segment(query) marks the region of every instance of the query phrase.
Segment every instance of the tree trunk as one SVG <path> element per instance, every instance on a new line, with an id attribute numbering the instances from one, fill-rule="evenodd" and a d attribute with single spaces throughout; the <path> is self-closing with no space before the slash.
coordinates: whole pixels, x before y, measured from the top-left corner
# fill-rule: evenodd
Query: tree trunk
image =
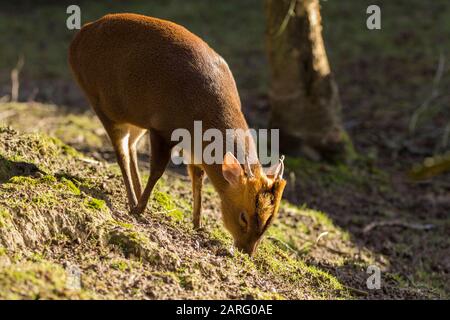
<path id="1" fill-rule="evenodd" d="M 319 0 L 266 0 L 267 33 L 266 31 L 268 53 L 271 71 L 271 79 L 270 100 L 272 108 L 271 121 L 271 128 L 280 128 L 280 148 L 282 152 L 292 155 L 305 154 L 315 159 L 337 159 L 347 158 L 352 145 L 342 126 L 340 116 L 341 105 L 337 86 L 332 76 L 322 37 L 322 30 Z"/>

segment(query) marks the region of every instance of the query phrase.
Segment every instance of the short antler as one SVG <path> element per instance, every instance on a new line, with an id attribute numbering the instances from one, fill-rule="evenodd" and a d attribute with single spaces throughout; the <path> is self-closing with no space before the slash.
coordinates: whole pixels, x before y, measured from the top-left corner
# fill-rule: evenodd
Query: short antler
<path id="1" fill-rule="evenodd" d="M 280 163 L 281 167 L 277 176 L 277 178 L 283 179 L 281 178 L 283 178 L 284 168 L 284 161 L 285 157 L 283 154 L 280 159 Z"/>
<path id="2" fill-rule="evenodd" d="M 246 173 L 248 177 L 253 178 L 254 176 L 254 175 L 251 169 L 248 157 L 247 155 L 245 158 L 244 168 Z"/>

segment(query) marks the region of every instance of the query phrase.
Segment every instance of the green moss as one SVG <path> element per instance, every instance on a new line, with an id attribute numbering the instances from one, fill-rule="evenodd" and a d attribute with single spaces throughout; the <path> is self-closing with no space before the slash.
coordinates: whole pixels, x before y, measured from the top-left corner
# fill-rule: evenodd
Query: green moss
<path id="1" fill-rule="evenodd" d="M 55 138 L 47 136 L 48 135 L 42 134 L 33 133 L 27 135 L 28 141 L 28 146 L 37 154 L 41 156 L 51 157 L 55 157 L 59 155 L 59 150 L 58 146 L 64 145 L 61 141 Z"/>
<path id="2" fill-rule="evenodd" d="M 349 103 L 361 101 L 367 96 L 366 89 L 381 87 L 385 81 L 386 68 L 371 68 L 366 86 L 351 86 L 355 79 L 340 70 L 358 69 L 360 65 L 389 65 L 409 75 L 409 88 L 417 81 L 422 88 L 424 71 L 436 64 L 435 35 L 430 31 L 437 30 L 440 38 L 448 38 L 450 30 L 449 12 L 441 2 L 434 5 L 417 0 L 411 0 L 411 16 L 432 14 L 434 19 L 412 19 L 405 15 L 402 1 L 383 1 L 383 9 L 390 13 L 383 22 L 383 28 L 394 32 L 372 32 L 369 37 L 366 29 L 361 27 L 361 14 L 367 7 L 369 1 L 322 1 L 324 36 L 328 46 L 331 64 L 340 76 L 339 81 L 344 88 L 348 88 Z M 149 5 L 142 1 L 130 1 L 115 5 L 114 11 L 134 11 L 170 19 L 186 26 L 203 37 L 227 59 L 232 69 L 237 71 L 236 78 L 244 96 L 255 96 L 253 91 L 266 83 L 267 67 L 263 58 L 263 41 L 254 41 L 263 38 L 263 10 L 259 10 L 262 1 L 221 1 L 211 7 L 211 1 L 189 1 L 156 1 Z M 41 75 L 45 78 L 69 78 L 65 52 L 72 33 L 59 27 L 53 38 L 62 41 L 48 41 L 46 31 L 53 21 L 63 21 L 66 13 L 57 6 L 49 4 L 20 10 L 25 19 L 18 19 L 14 14 L 1 16 L 0 27 L 6 43 L 17 44 L 3 47 L 0 53 L 2 70 L 10 70 L 17 60 L 17 52 L 24 52 L 26 59 L 26 75 L 38 80 Z M 340 287 L 317 267 L 309 266 L 286 248 L 265 239 L 261 248 L 263 255 L 253 261 L 245 255 L 236 254 L 236 258 L 224 258 L 226 265 L 216 268 L 214 272 L 226 271 L 232 280 L 219 283 L 221 291 L 237 289 L 233 281 L 279 283 L 283 293 L 290 297 L 321 297 L 328 292 L 333 298 L 345 296 L 345 292 L 334 292 Z M 90 216 L 99 216 L 98 210 L 84 208 L 82 197 L 75 197 L 70 189 L 53 190 L 57 181 L 36 181 L 46 183 L 51 186 L 34 185 L 31 189 L 31 181 L 20 181 L 15 185 L 4 183 L 0 189 L 0 200 L 15 216 L 21 213 L 47 217 L 49 210 L 41 210 L 51 204 L 30 208 L 26 202 L 42 192 L 54 193 L 59 203 L 51 210 L 64 216 L 56 216 L 56 223 L 69 212 L 71 223 L 76 222 L 78 228 L 83 229 Z M 358 188 L 368 184 L 382 192 L 390 192 L 384 185 L 374 183 L 374 179 L 384 174 L 358 158 L 352 166 L 341 165 L 333 166 L 300 161 L 294 170 L 299 182 L 318 181 L 318 188 L 325 186 L 325 191 L 341 186 Z M 41 136 L 37 135 L 19 141 L 12 149 L 0 139 L 0 152 L 5 159 L 36 164 L 53 172 L 64 170 L 76 170 L 78 176 L 90 176 L 86 166 L 67 160 L 78 155 L 75 150 L 54 141 L 34 143 Z M 10 294 L 18 298 L 42 298 L 67 297 L 63 287 L 64 271 L 59 266 L 60 278 L 53 267 L 48 269 L 40 263 L 31 265 L 19 264 L 12 266 L 20 274 L 9 277 L 21 283 L 4 281 L 10 274 L 11 269 L 0 273 L 0 297 Z M 331 232 L 327 237 L 336 236 L 333 240 L 341 244 L 351 237 L 334 225 L 324 214 L 304 208 L 294 210 L 294 223 L 274 225 L 272 235 L 299 250 L 306 244 L 314 251 L 314 240 L 323 229 Z M 51 123 L 53 116 L 40 111 L 33 119 L 46 119 L 38 130 L 53 131 L 64 142 L 79 140 L 89 146 L 98 146 L 99 138 L 88 119 L 64 114 L 58 109 L 62 116 L 55 128 Z M 421 281 L 432 281 L 434 276 L 425 259 L 419 259 L 426 266 L 414 273 L 412 280 L 396 275 L 400 289 L 410 287 L 412 281 L 418 281 L 416 291 L 424 291 Z M 91 21 L 112 10 L 111 5 L 88 2 L 83 7 L 84 20 Z M 207 227 L 211 237 L 225 244 L 231 244 L 231 239 L 213 217 Z M 17 111 L 16 122 L 29 127 L 39 121 L 24 121 L 24 116 L 38 109 L 28 104 L 10 104 Z M 404 81 L 396 81 L 391 93 L 402 93 L 411 97 L 398 103 L 399 108 L 410 107 L 417 97 L 404 88 Z M 146 247 L 145 241 L 141 242 L 132 224 L 120 223 L 114 226 L 128 231 L 123 242 L 136 240 L 136 247 Z M 188 269 L 184 268 L 174 273 L 161 268 L 160 272 L 189 288 Z M 241 292 L 261 299 L 271 295 L 259 288 L 254 289 L 245 284 Z M 112 288 L 95 285 L 96 289 L 118 292 L 120 287 L 129 292 L 131 288 L 111 277 Z M 6 161 L 0 164 L 0 178 L 3 182 L 9 179 L 13 168 Z M 191 241 L 179 244 L 180 252 L 186 252 L 187 259 L 199 255 L 191 252 Z M 188 296 L 176 287 L 157 286 L 149 289 L 159 293 L 163 290 Z M 329 257 L 307 256 L 308 261 L 312 260 L 331 269 Z M 184 204 L 174 189 L 172 200 L 173 208 L 184 210 Z M 114 191 L 113 206 L 123 206 L 125 196 Z M 386 101 L 375 97 L 371 106 L 381 105 Z M 409 253 L 406 247 L 394 246 L 394 251 Z M 94 179 L 104 178 L 103 172 L 92 172 Z M 205 188 L 205 195 L 212 197 L 216 196 L 212 189 Z M 378 110 L 374 116 L 383 119 L 389 116 Z M 48 17 L 48 23 L 34 23 L 42 16 Z M 392 267 L 402 261 L 396 256 L 392 256 Z M 179 185 L 184 192 L 188 184 L 180 179 Z M 208 283 L 209 277 L 204 281 L 217 292 L 216 283 Z M 448 43 L 441 42 L 444 52 L 448 52 Z M 444 246 L 447 238 L 441 238 L 438 248 Z M 61 280 L 59 285 L 51 285 L 56 277 Z M 157 207 L 155 211 L 168 212 L 167 208 Z M 174 221 L 182 218 L 181 214 L 175 213 Z M 120 177 L 118 166 L 111 169 Z M 446 275 L 439 277 L 442 287 Z M 304 294 L 290 293 L 295 290 L 309 293 Z M 306 240 L 299 239 L 298 233 L 305 235 Z M 256 71 L 260 73 L 256 77 L 248 75 Z M 157 228 L 166 228 L 164 220 Z M 125 264 L 119 261 L 117 268 L 123 268 Z M 249 23 L 239 24 L 234 22 L 244 20 Z M 108 275 L 101 273 L 97 281 Z M 29 279 L 20 273 L 32 274 Z M 238 31 L 228 26 L 238 25 Z M 449 81 L 443 78 L 443 88 Z M 247 69 L 249 63 L 257 67 Z M 33 225 L 38 234 L 42 230 Z M 80 184 L 68 177 L 79 188 Z M 19 202 L 21 210 L 14 209 Z M 342 42 L 347 35 L 351 40 Z M 205 18 L 209 27 L 205 31 Z M 405 47 L 409 53 L 409 58 L 405 55 Z M 31 288 L 22 282 L 32 283 Z M 357 250 L 361 249 L 355 244 L 351 244 Z M 152 270 L 156 265 L 148 264 Z M 210 265 L 207 257 L 203 260 Z M 1 105 L 2 112 L 7 107 Z"/>
<path id="3" fill-rule="evenodd" d="M 73 175 L 65 173 L 67 172 L 64 172 L 56 174 L 57 179 L 61 180 L 62 181 L 63 179 L 71 181 L 77 188 L 82 188 L 91 189 L 96 187 L 97 185 L 95 181 L 96 180 L 89 177 L 82 177 L 78 175 Z"/>
<path id="4" fill-rule="evenodd" d="M 183 221 L 184 217 L 183 211 L 177 209 L 173 209 L 167 212 L 168 216 L 170 216 L 173 220 L 174 221 L 178 222 Z"/>
<path id="5" fill-rule="evenodd" d="M 60 190 L 69 190 L 72 194 L 77 195 L 81 194 L 80 190 L 72 181 L 65 178 L 61 178 L 60 183 L 56 184 L 57 178 L 51 175 L 46 175 L 38 179 L 26 176 L 17 176 L 11 177 L 8 181 L 8 183 L 24 186 L 31 187 L 31 186 L 35 187 L 41 183 L 49 185 L 53 185 L 53 188 Z M 54 196 L 47 194 L 45 196 L 41 195 L 37 196 L 33 202 L 38 203 L 50 203 L 54 200 Z M 92 206 L 96 206 L 94 203 Z"/>
<path id="6" fill-rule="evenodd" d="M 42 133 L 32 133 L 28 134 L 25 134 L 24 137 L 29 148 L 41 156 L 52 157 L 56 157 L 60 155 L 63 155 L 75 157 L 79 157 L 82 155 L 71 147 L 62 142 L 61 140 L 55 137 L 52 137 Z"/>
<path id="7" fill-rule="evenodd" d="M 343 290 L 344 288 L 340 282 L 333 276 L 327 272 L 320 269 L 315 266 L 308 265 L 304 265 L 304 267 L 307 272 L 311 276 L 317 279 L 317 281 L 322 282 L 331 289 L 334 290 Z"/>
<path id="8" fill-rule="evenodd" d="M 82 154 L 81 154 L 72 147 L 64 143 L 59 139 L 55 137 L 47 137 L 45 135 L 43 141 L 49 146 L 56 146 L 58 150 L 57 151 L 65 155 L 71 156 L 74 157 L 82 157 Z"/>
<path id="9" fill-rule="evenodd" d="M 44 206 L 49 207 L 56 204 L 58 201 L 58 200 L 55 195 L 51 192 L 44 192 L 46 193 L 41 193 L 38 195 L 32 198 L 32 202 L 40 206 Z"/>
<path id="10" fill-rule="evenodd" d="M 95 198 L 88 198 L 84 200 L 84 205 L 89 209 L 96 210 L 100 211 L 106 208 L 106 204 L 104 200 L 99 199 Z"/>
<path id="11" fill-rule="evenodd" d="M 66 179 L 67 178 L 62 177 L 60 181 L 61 181 L 61 183 L 75 195 L 80 195 L 81 193 L 80 189 L 70 180 Z M 100 210 L 102 206 L 100 206 L 99 208 Z M 98 200 L 97 198 L 96 200 Z M 99 201 L 101 201 L 100 199 Z"/>
<path id="12" fill-rule="evenodd" d="M 31 177 L 25 176 L 13 176 L 15 177 L 11 177 L 8 182 L 9 183 L 20 185 L 30 186 L 35 185 L 39 182 L 38 180 Z"/>
<path id="13" fill-rule="evenodd" d="M 114 220 L 114 223 L 123 228 L 131 230 L 134 228 L 132 224 L 128 223 L 125 223 L 120 221 Z"/>
<path id="14" fill-rule="evenodd" d="M 286 158 L 286 168 L 295 173 L 295 177 L 301 183 L 306 184 L 310 183 L 331 190 L 344 186 L 355 187 L 359 188 L 373 186 L 377 186 L 385 189 L 389 187 L 389 182 L 387 173 L 374 167 L 373 162 L 368 156 L 359 156 L 352 160 L 352 164 L 342 163 L 342 162 L 334 164 L 316 162 L 300 157 L 295 158 L 289 157 Z"/>
<path id="15" fill-rule="evenodd" d="M 172 220 L 176 222 L 180 222 L 184 219 L 184 215 L 182 211 L 178 209 L 173 198 L 166 193 L 161 191 L 155 190 L 153 194 L 153 197 L 157 204 L 162 207 L 164 211 L 163 214 L 167 214 L 168 216 L 172 218 Z"/>
<path id="16" fill-rule="evenodd" d="M 110 265 L 111 268 L 124 272 L 132 269 L 131 268 L 131 267 L 127 261 L 123 260 L 114 260 Z"/>
<path id="17" fill-rule="evenodd" d="M 61 119 L 60 127 L 55 130 L 54 134 L 63 141 L 70 143 L 71 142 L 84 143 L 82 144 L 93 148 L 97 148 L 102 147 L 104 143 L 104 139 L 98 134 L 99 129 L 99 125 L 98 121 L 91 116 L 83 115 L 77 115 L 71 114 Z"/>
<path id="18" fill-rule="evenodd" d="M 179 286 L 183 286 L 181 282 L 182 280 L 180 279 L 184 277 L 183 275 L 179 275 L 179 270 L 177 270 L 177 273 L 170 271 L 160 271 L 152 272 L 152 275 L 162 279 L 162 284 L 165 283 L 177 283 L 181 285 Z"/>
<path id="19" fill-rule="evenodd" d="M 272 237 L 280 240 L 284 242 L 288 243 L 291 241 L 292 237 L 291 230 L 285 225 L 282 222 L 278 221 L 268 229 L 267 234 L 268 237 Z"/>
<path id="20" fill-rule="evenodd" d="M 63 298 L 70 299 L 80 299 L 95 298 L 94 295 L 84 290 L 71 290 L 66 287 L 67 274 L 65 270 L 59 266 L 45 261 L 41 260 L 37 262 L 24 262 L 19 265 L 11 265 L 1 270 L 0 277 L 0 299 L 59 299 Z"/>
<path id="21" fill-rule="evenodd" d="M 390 280 L 394 280 L 397 284 L 398 286 L 404 288 L 408 286 L 408 280 L 404 279 L 402 275 L 395 273 L 386 273 L 386 277 L 392 279 Z"/>
<path id="22" fill-rule="evenodd" d="M 304 158 L 298 158 L 286 157 L 286 167 L 295 172 L 296 174 L 304 179 L 313 177 L 320 180 L 321 183 L 329 185 L 336 184 L 354 183 L 359 181 L 359 176 L 353 173 L 349 166 L 341 163 L 334 165 L 315 162 L 308 160 Z"/>
<path id="23" fill-rule="evenodd" d="M 12 217 L 8 209 L 2 208 L 0 208 L 0 228 L 9 228 L 10 224 L 11 226 L 11 221 Z"/>
<path id="24" fill-rule="evenodd" d="M 172 273 L 174 274 L 172 275 L 176 277 L 175 281 L 185 290 L 194 290 L 198 284 L 199 280 L 197 274 L 192 270 L 187 267 L 183 267 L 176 268 L 176 272 Z"/>
<path id="25" fill-rule="evenodd" d="M 209 233 L 210 237 L 215 240 L 219 242 L 225 246 L 230 245 L 231 245 L 232 241 L 232 239 L 230 235 L 222 228 L 213 228 Z"/>
<path id="26" fill-rule="evenodd" d="M 109 234 L 109 239 L 108 241 L 110 244 L 118 246 L 123 252 L 127 256 L 133 256 L 141 258 L 150 258 L 150 253 L 148 250 L 149 241 L 147 237 L 141 233 L 135 230 L 116 228 L 111 230 Z"/>
<path id="27" fill-rule="evenodd" d="M 433 293 L 433 296 L 437 296 L 441 299 L 448 299 L 448 294 L 446 294 L 445 286 L 442 282 L 441 276 L 438 272 L 432 271 L 426 265 L 429 263 L 425 263 L 424 267 L 417 269 L 412 278 L 413 285 L 417 287 L 422 287 L 427 289 L 428 291 Z M 430 298 L 432 297 L 430 294 Z"/>
<path id="28" fill-rule="evenodd" d="M 303 209 L 301 210 L 303 215 L 311 217 L 315 222 L 315 223 L 323 228 L 327 228 L 327 227 L 332 229 L 336 228 L 334 225 L 333 221 L 330 219 L 328 215 L 320 211 L 308 209 Z"/>
<path id="29" fill-rule="evenodd" d="M 323 229 L 325 227 L 331 229 L 335 229 L 337 228 L 332 221 L 329 216 L 325 213 L 320 211 L 307 208 L 305 205 L 299 207 L 291 204 L 289 202 L 282 200 L 282 206 L 295 213 L 301 216 L 311 218 L 315 223 L 313 227 L 319 226 Z M 309 228 L 308 231 L 309 233 Z"/>
<path id="30" fill-rule="evenodd" d="M 308 233 L 302 232 L 300 228 L 294 229 L 280 222 L 278 222 L 270 228 L 267 232 L 266 241 L 270 241 L 280 249 L 289 254 L 295 253 L 298 254 L 306 254 L 309 250 L 312 244 L 311 242 L 300 241 L 298 237 L 298 233 L 306 234 Z M 307 227 L 300 223 L 300 225 Z"/>
<path id="31" fill-rule="evenodd" d="M 154 200 L 162 207 L 167 210 L 173 209 L 172 208 L 173 206 L 171 198 L 168 194 L 155 190 L 153 196 Z"/>
<path id="32" fill-rule="evenodd" d="M 50 184 L 58 182 L 57 181 L 56 177 L 52 176 L 54 175 L 46 175 L 41 178 L 40 179 L 41 182 Z"/>
<path id="33" fill-rule="evenodd" d="M 267 242 L 263 242 L 259 247 L 259 249 L 255 258 L 255 264 L 263 271 L 268 271 L 291 282 L 295 282 L 299 280 L 301 275 L 298 269 L 298 264 L 294 261 L 286 254 L 283 251 L 272 244 Z"/>
<path id="34" fill-rule="evenodd" d="M 82 155 L 72 147 L 69 146 L 65 144 L 61 145 L 62 152 L 64 153 L 71 156 L 76 157 L 81 157 Z"/>
<path id="35" fill-rule="evenodd" d="M 43 262 L 44 260 L 44 255 L 43 257 L 42 253 L 35 252 L 35 254 L 34 252 L 30 258 L 31 261 L 36 262 Z"/>
<path id="36" fill-rule="evenodd" d="M 255 259 L 255 266 L 262 272 L 267 272 L 271 274 L 275 277 L 283 279 L 291 284 L 300 283 L 304 284 L 309 282 L 309 287 L 316 289 L 316 294 L 321 294 L 331 296 L 342 295 L 344 296 L 348 294 L 342 284 L 333 276 L 313 266 L 309 266 L 294 256 L 290 255 L 279 248 L 268 242 L 263 242 L 260 247 Z"/>

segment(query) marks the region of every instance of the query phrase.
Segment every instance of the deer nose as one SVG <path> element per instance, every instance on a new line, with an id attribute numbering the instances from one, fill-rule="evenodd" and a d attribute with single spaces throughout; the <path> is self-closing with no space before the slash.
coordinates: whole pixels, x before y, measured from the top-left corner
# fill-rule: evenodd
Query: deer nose
<path id="1" fill-rule="evenodd" d="M 243 244 L 235 243 L 236 248 L 241 251 L 249 255 L 249 256 L 253 256 L 256 251 L 257 245 L 258 247 L 258 242 L 253 242 L 255 243 L 247 243 Z"/>

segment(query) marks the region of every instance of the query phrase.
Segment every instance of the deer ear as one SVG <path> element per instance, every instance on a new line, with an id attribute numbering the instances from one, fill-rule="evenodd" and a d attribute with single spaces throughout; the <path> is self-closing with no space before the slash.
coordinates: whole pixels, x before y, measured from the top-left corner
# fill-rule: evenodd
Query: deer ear
<path id="1" fill-rule="evenodd" d="M 241 175 L 243 175 L 243 170 L 239 162 L 236 158 L 231 152 L 227 152 L 224 157 L 224 160 L 222 166 L 222 172 L 225 179 L 232 185 L 234 185 L 238 183 Z"/>

